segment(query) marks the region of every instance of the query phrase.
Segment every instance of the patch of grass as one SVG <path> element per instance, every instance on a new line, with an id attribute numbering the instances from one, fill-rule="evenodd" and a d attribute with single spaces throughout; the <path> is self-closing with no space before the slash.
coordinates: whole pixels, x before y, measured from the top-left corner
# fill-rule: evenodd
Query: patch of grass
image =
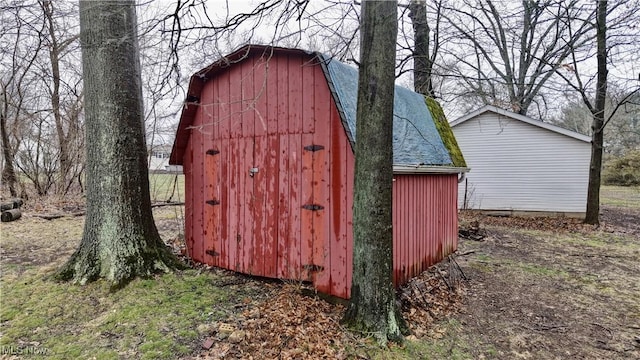
<path id="1" fill-rule="evenodd" d="M 621 186 L 601 186 L 600 200 L 602 205 L 640 209 L 640 187 L 636 186 L 625 187 Z"/>
<path id="2" fill-rule="evenodd" d="M 518 268 L 527 273 L 544 276 L 551 277 L 559 277 L 564 278 L 568 277 L 568 273 L 565 271 L 536 264 L 522 263 L 521 262 L 516 264 Z"/>
<path id="3" fill-rule="evenodd" d="M 456 342 L 451 339 L 431 339 L 427 340 L 409 340 L 401 347 L 392 348 L 388 351 L 375 355 L 371 358 L 378 360 L 413 359 L 470 359 L 473 357 L 468 354 L 466 350 L 460 347 Z"/>
<path id="4" fill-rule="evenodd" d="M 480 261 L 488 262 L 492 260 L 492 258 L 486 254 L 480 253 L 479 253 L 476 258 L 479 262 Z"/>
<path id="5" fill-rule="evenodd" d="M 463 326 L 456 319 L 450 318 L 437 324 L 433 337 L 417 339 L 414 337 L 407 338 L 402 346 L 392 345 L 387 348 L 382 348 L 378 347 L 372 343 L 359 349 L 349 349 L 348 353 L 356 355 L 356 358 L 368 358 L 376 360 L 396 360 L 431 359 L 470 359 L 474 358 L 469 354 L 470 345 L 457 335 Z"/>
<path id="6" fill-rule="evenodd" d="M 633 251 L 640 251 L 640 244 L 635 237 L 626 235 L 604 232 L 596 232 L 589 234 L 568 234 L 564 236 L 558 236 L 557 242 L 564 245 L 583 247 L 583 246 L 594 248 L 594 250 L 602 250 L 607 252 L 605 253 L 633 253 Z"/>
<path id="7" fill-rule="evenodd" d="M 170 199 L 173 201 L 184 201 L 184 175 L 180 174 L 149 174 L 151 201 L 166 201 Z"/>
<path id="8" fill-rule="evenodd" d="M 233 292 L 215 286 L 215 275 L 210 273 L 199 273 L 193 270 L 164 275 L 151 279 L 140 279 L 132 281 L 126 288 L 110 294 L 108 283 L 100 281 L 83 286 L 52 282 L 44 279 L 41 273 L 28 270 L 19 277 L 2 277 L 0 284 L 2 291 L 2 307 L 0 311 L 1 331 L 0 345 L 35 344 L 49 351 L 51 359 L 89 358 L 104 359 L 131 358 L 154 359 L 172 359 L 192 353 L 199 335 L 196 329 L 199 324 L 215 321 L 225 317 L 233 304 L 228 301 Z"/>
<path id="9" fill-rule="evenodd" d="M 551 277 L 558 278 L 566 278 L 570 275 L 566 271 L 546 266 L 539 264 L 516 261 L 506 259 L 499 262 L 502 264 L 512 269 L 528 274 L 539 276 Z"/>

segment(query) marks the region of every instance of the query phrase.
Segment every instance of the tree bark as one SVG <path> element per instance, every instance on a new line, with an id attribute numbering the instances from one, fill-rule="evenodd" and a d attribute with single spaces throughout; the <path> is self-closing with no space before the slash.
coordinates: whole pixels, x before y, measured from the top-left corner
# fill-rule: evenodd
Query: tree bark
<path id="1" fill-rule="evenodd" d="M 589 176 L 586 214 L 584 223 L 596 225 L 599 224 L 600 194 L 602 162 L 603 148 L 603 141 L 606 98 L 607 94 L 607 77 L 608 73 L 607 64 L 607 55 L 606 34 L 607 26 L 606 22 L 607 10 L 607 0 L 599 0 L 597 5 L 596 18 L 597 62 L 597 79 L 595 104 L 592 111 L 593 115 L 591 157 L 589 172 Z"/>
<path id="2" fill-rule="evenodd" d="M 4 211 L 0 214 L 0 218 L 1 222 L 9 222 L 14 221 L 20 219 L 22 214 L 20 209 L 12 209 Z"/>
<path id="3" fill-rule="evenodd" d="M 362 9 L 361 40 L 355 154 L 354 218 L 353 273 L 350 302 L 342 322 L 356 331 L 371 334 L 383 345 L 388 341 L 402 341 L 402 333 L 407 329 L 395 300 L 395 291 L 392 280 L 393 250 L 392 225 L 392 144 L 395 49 L 397 30 L 396 11 L 397 1 L 363 1 Z"/>
<path id="4" fill-rule="evenodd" d="M 433 64 L 431 58 L 429 46 L 430 29 L 427 20 L 426 4 L 424 0 L 412 0 L 409 5 L 409 16 L 411 20 L 414 33 L 414 47 L 413 51 L 414 73 L 414 90 L 418 93 L 435 98 L 432 81 L 432 72 Z"/>
<path id="5" fill-rule="evenodd" d="M 104 277 L 116 287 L 122 286 L 137 276 L 147 276 L 157 272 L 166 272 L 181 265 L 160 238 L 152 217 L 147 166 L 140 69 L 137 38 L 135 1 L 106 1 L 84 0 L 80 2 L 80 19 L 85 101 L 87 160 L 87 213 L 82 241 L 78 249 L 58 273 L 57 278 L 82 284 Z"/>
<path id="6" fill-rule="evenodd" d="M 60 65 L 62 52 L 77 38 L 73 36 L 65 40 L 59 41 L 54 17 L 54 3 L 50 0 L 41 0 L 40 5 L 44 14 L 47 30 L 49 34 L 49 57 L 51 68 L 51 80 L 50 99 L 57 137 L 59 154 L 58 165 L 57 193 L 65 196 L 73 179 L 69 179 L 72 166 L 71 149 L 70 149 L 73 125 L 70 124 L 69 129 L 65 130 L 60 93 L 61 77 L 61 72 Z M 77 119 L 69 119 L 73 121 Z"/>
<path id="7" fill-rule="evenodd" d="M 2 182 L 8 186 L 11 197 L 17 197 L 16 185 L 17 179 L 13 164 L 15 160 L 13 152 L 10 145 L 8 132 L 7 129 L 7 100 L 6 91 L 3 91 L 3 106 L 4 108 L 0 114 L 0 135 L 2 143 L 2 148 L 4 164 L 3 165 L 1 178 Z"/>

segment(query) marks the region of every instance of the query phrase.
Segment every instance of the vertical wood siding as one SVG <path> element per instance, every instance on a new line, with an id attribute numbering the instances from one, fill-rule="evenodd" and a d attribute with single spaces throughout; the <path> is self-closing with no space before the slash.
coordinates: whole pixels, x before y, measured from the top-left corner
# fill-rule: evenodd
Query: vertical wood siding
<path id="1" fill-rule="evenodd" d="M 350 292 L 353 243 L 352 221 L 354 156 L 321 68 L 305 55 L 275 53 L 270 57 L 250 57 L 218 73 L 204 84 L 183 163 L 186 180 L 186 240 L 189 254 L 194 260 L 244 273 L 261 276 L 312 281 L 319 291 L 348 299 Z M 400 285 L 455 248 L 457 236 L 456 199 L 456 175 L 422 176 L 403 175 L 395 177 L 394 190 L 394 280 Z M 304 207 L 318 206 L 314 211 Z M 446 215 L 437 216 L 443 209 Z"/>
<path id="2" fill-rule="evenodd" d="M 410 278 L 418 275 L 457 249 L 458 229 L 457 206 L 457 174 L 438 175 L 432 174 L 427 176 L 423 175 L 395 175 L 393 187 L 393 221 L 394 251 L 394 282 L 398 285 L 406 283 Z"/>

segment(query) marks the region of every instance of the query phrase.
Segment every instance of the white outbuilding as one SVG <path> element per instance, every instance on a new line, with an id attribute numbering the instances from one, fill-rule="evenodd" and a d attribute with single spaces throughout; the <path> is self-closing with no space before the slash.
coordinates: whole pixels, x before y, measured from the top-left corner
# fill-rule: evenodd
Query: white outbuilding
<path id="1" fill-rule="evenodd" d="M 547 123 L 491 106 L 485 106 L 450 123 L 470 171 L 459 185 L 459 209 L 475 209 L 497 214 L 585 216 L 591 141 L 590 137 Z"/>

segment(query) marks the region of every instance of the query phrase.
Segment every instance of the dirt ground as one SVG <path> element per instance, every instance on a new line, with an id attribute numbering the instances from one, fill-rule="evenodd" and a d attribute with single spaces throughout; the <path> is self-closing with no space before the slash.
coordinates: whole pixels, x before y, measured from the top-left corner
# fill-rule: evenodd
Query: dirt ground
<path id="1" fill-rule="evenodd" d="M 470 345 L 469 350 L 474 358 L 518 359 L 629 359 L 640 358 L 640 209 L 604 207 L 602 211 L 602 226 L 597 229 L 566 219 L 545 220 L 533 219 L 493 218 L 465 215 L 467 222 L 476 220 L 485 225 L 487 237 L 480 242 L 462 239 L 458 253 L 473 252 L 466 256 L 459 256 L 458 261 L 470 280 L 464 309 L 454 316 L 462 325 L 460 329 L 450 335 L 454 342 Z"/>
<path id="2" fill-rule="evenodd" d="M 640 359 L 640 208 L 627 208 L 604 206 L 602 210 L 602 226 L 595 228 L 565 218 L 549 219 L 499 218 L 468 214 L 461 214 L 461 226 L 468 226 L 476 221 L 485 237 L 480 241 L 461 239 L 456 260 L 467 280 L 455 296 L 432 299 L 434 303 L 450 301 L 430 321 L 414 327 L 414 338 L 446 345 L 449 356 L 440 354 L 438 358 L 509 359 Z M 24 219 L 2 225 L 2 246 L 0 253 L 3 265 L 36 266 L 61 263 L 72 253 L 81 237 L 83 216 L 69 216 L 51 221 L 38 218 L 37 214 L 52 213 L 60 204 L 26 209 Z M 309 301 L 310 306 L 322 317 L 322 322 L 312 320 L 308 311 L 293 311 L 285 320 L 302 328 L 291 330 L 290 340 L 309 324 L 315 322 L 320 330 L 338 321 L 342 307 Z M 182 211 L 180 207 L 167 207 L 154 210 L 157 225 L 164 239 L 171 243 L 180 238 Z M 318 332 L 308 331 L 320 341 L 330 340 L 334 349 L 347 337 L 337 325 L 329 332 L 334 339 L 317 337 Z M 266 315 L 255 321 L 247 314 L 248 331 L 274 322 Z M 244 347 L 236 345 L 236 354 L 259 351 L 260 347 L 245 340 Z M 263 314 L 284 312 L 269 309 L 279 302 L 255 304 Z M 419 323 L 423 313 L 405 312 L 410 322 Z M 198 358 L 210 358 L 215 348 L 193 355 Z M 83 210 L 70 204 L 65 214 L 73 214 Z M 288 303 L 301 302 L 282 295 Z M 355 358 L 371 358 L 365 353 L 358 354 Z"/>

